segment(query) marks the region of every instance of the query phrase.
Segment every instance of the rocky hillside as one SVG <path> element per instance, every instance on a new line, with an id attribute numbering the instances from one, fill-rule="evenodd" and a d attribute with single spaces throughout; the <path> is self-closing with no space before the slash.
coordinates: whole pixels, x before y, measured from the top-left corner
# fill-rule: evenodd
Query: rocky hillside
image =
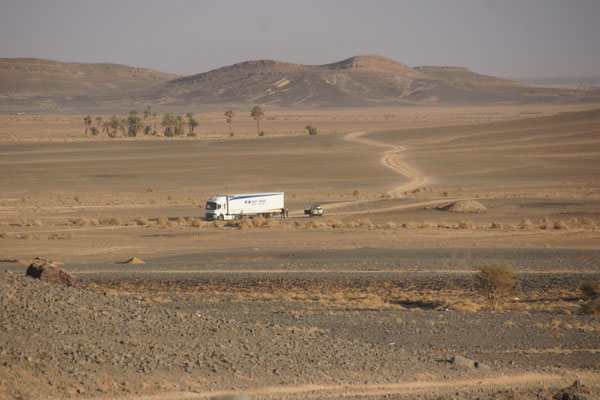
<path id="1" fill-rule="evenodd" d="M 600 92 L 532 87 L 513 81 L 477 74 L 464 68 L 431 66 L 412 68 L 390 59 L 378 56 L 357 56 L 336 63 L 321 65 L 304 65 L 268 60 L 248 61 L 199 74 L 182 77 L 144 69 L 111 64 L 74 64 L 35 59 L 0 59 L 0 110 L 6 110 L 17 105 L 35 108 L 50 100 L 63 109 L 125 108 L 143 106 L 148 103 L 160 106 L 198 106 L 205 107 L 241 104 L 267 104 L 280 107 L 349 107 L 412 104 L 486 104 L 565 103 L 585 101 L 600 101 Z"/>

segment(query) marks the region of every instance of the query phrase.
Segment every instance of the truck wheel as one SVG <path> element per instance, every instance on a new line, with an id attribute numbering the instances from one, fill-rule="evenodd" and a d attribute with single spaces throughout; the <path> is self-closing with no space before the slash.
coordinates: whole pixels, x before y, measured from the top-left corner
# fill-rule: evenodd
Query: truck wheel
<path id="1" fill-rule="evenodd" d="M 217 219 L 220 221 L 224 221 L 224 214 L 223 216 L 222 214 L 218 216 Z"/>

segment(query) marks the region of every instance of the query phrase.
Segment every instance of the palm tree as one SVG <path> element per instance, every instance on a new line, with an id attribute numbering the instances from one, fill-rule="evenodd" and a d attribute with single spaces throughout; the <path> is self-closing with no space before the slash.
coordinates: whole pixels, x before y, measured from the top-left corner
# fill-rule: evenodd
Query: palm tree
<path id="1" fill-rule="evenodd" d="M 226 121 L 228 125 L 229 123 L 229 129 L 230 137 L 233 137 L 232 128 L 232 124 L 235 113 L 230 109 L 228 110 L 226 110 L 224 114 L 226 117 Z"/>
<path id="2" fill-rule="evenodd" d="M 182 135 L 184 131 L 185 120 L 184 119 L 181 115 L 177 115 L 176 118 L 176 125 L 175 134 L 179 136 L 180 135 Z"/>
<path id="3" fill-rule="evenodd" d="M 116 137 L 118 129 L 119 129 L 122 123 L 120 119 L 117 116 L 113 115 L 111 119 L 108 123 L 108 128 L 112 129 L 112 132 L 108 131 L 108 133 L 109 137 L 114 138 Z"/>
<path id="4" fill-rule="evenodd" d="M 147 105 L 147 107 L 145 111 L 144 112 L 144 118 L 146 122 L 146 126 L 148 127 L 146 130 L 148 132 L 150 131 L 149 127 L 150 127 L 152 123 L 152 115 L 153 117 L 152 107 L 151 105 Z"/>
<path id="5" fill-rule="evenodd" d="M 137 134 L 142 128 L 142 122 L 137 113 L 137 112 L 132 111 L 127 118 L 127 124 L 128 136 L 133 137 L 137 136 Z"/>
<path id="6" fill-rule="evenodd" d="M 174 136 L 173 130 L 176 124 L 176 119 L 175 115 L 171 113 L 167 113 L 163 118 L 161 124 L 165 129 L 164 134 L 165 136 L 170 137 Z"/>
<path id="7" fill-rule="evenodd" d="M 186 114 L 187 122 L 188 126 L 190 130 L 188 136 L 194 136 L 194 133 L 193 133 L 195 126 L 196 128 L 199 124 L 197 120 L 193 117 L 193 113 L 191 112 L 190 112 Z"/>
<path id="8" fill-rule="evenodd" d="M 257 126 L 258 136 L 263 136 L 261 135 L 260 126 L 260 120 L 264 117 L 264 113 L 261 107 L 257 105 L 252 108 L 251 113 L 251 118 L 255 120 L 257 122 Z"/>
<path id="9" fill-rule="evenodd" d="M 87 137 L 88 133 L 88 129 L 91 127 L 93 120 L 91 115 L 87 115 L 87 116 L 83 118 L 85 127 L 85 134 Z"/>

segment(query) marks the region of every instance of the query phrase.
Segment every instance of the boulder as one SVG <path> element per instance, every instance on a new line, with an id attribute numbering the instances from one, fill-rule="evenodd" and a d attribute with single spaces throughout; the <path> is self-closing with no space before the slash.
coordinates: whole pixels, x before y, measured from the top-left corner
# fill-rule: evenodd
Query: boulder
<path id="1" fill-rule="evenodd" d="M 460 200 L 438 208 L 438 210 L 445 211 L 460 213 L 483 213 L 487 212 L 487 208 L 479 202 L 474 200 Z"/>
<path id="2" fill-rule="evenodd" d="M 463 357 L 459 355 L 454 355 L 450 361 L 453 365 L 460 367 L 467 368 L 474 368 L 475 364 L 474 360 Z"/>
<path id="3" fill-rule="evenodd" d="M 76 283 L 76 278 L 72 275 L 59 267 L 55 263 L 50 260 L 39 259 L 35 259 L 29 266 L 26 271 L 26 275 L 44 281 L 55 284 L 55 283 L 62 284 L 69 286 L 74 286 Z"/>

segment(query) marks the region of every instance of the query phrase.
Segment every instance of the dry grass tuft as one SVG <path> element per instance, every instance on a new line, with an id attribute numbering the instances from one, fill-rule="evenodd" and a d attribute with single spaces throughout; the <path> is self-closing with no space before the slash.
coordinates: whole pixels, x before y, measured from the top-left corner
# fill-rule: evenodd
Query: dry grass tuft
<path id="1" fill-rule="evenodd" d="M 252 218 L 251 222 L 254 227 L 262 227 L 265 223 L 266 219 L 264 217 L 260 216 L 255 216 L 257 217 Z"/>
<path id="2" fill-rule="evenodd" d="M 391 194 L 387 193 L 385 193 L 380 196 L 383 199 L 390 199 L 392 198 Z"/>
<path id="3" fill-rule="evenodd" d="M 122 225 L 122 222 L 120 218 L 111 216 L 107 216 L 109 217 L 105 217 L 101 220 L 101 224 L 103 225 L 118 226 Z"/>
<path id="4" fill-rule="evenodd" d="M 148 193 L 152 193 L 156 190 L 152 187 L 150 187 L 146 189 L 146 192 Z"/>
<path id="5" fill-rule="evenodd" d="M 588 217 L 584 217 L 581 221 L 579 225 L 585 229 L 596 229 L 597 227 L 597 226 L 592 219 Z"/>
<path id="6" fill-rule="evenodd" d="M 423 221 L 422 225 L 421 223 L 421 228 L 428 229 L 433 229 L 437 228 L 438 225 L 437 224 L 426 221 Z"/>
<path id="7" fill-rule="evenodd" d="M 445 222 L 442 222 L 438 223 L 438 228 L 445 229 L 451 229 L 454 227 L 450 224 Z"/>
<path id="8" fill-rule="evenodd" d="M 461 229 L 474 229 L 474 225 L 473 222 L 469 221 L 460 221 L 458 225 L 458 228 Z"/>
<path id="9" fill-rule="evenodd" d="M 165 217 L 159 217 L 156 222 L 157 226 L 163 228 L 171 228 L 175 226 L 175 223 L 167 218 Z"/>
<path id="10" fill-rule="evenodd" d="M 547 230 L 552 229 L 553 226 L 548 216 L 545 216 L 540 222 L 540 229 L 542 229 Z"/>
<path id="11" fill-rule="evenodd" d="M 63 240 L 70 239 L 68 240 L 75 239 L 75 234 L 72 232 L 68 232 L 70 233 L 53 233 L 46 238 L 49 240 Z"/>
<path id="12" fill-rule="evenodd" d="M 239 221 L 239 223 L 238 228 L 241 230 L 245 230 L 250 229 L 254 227 L 252 220 L 248 219 L 243 219 Z"/>
<path id="13" fill-rule="evenodd" d="M 191 217 L 188 222 L 191 227 L 201 227 L 202 225 L 202 220 L 199 218 L 197 218 Z"/>
<path id="14" fill-rule="evenodd" d="M 29 240 L 33 239 L 33 236 L 29 234 L 25 233 L 26 234 L 22 234 L 17 237 L 20 239 Z"/>
<path id="15" fill-rule="evenodd" d="M 0 238 L 4 239 L 8 239 L 12 237 L 9 233 L 5 232 L 0 232 Z"/>
<path id="16" fill-rule="evenodd" d="M 345 228 L 346 225 L 340 220 L 332 218 L 328 218 L 326 221 L 326 225 L 331 228 L 334 229 Z"/>
<path id="17" fill-rule="evenodd" d="M 148 219 L 144 217 L 141 217 L 135 220 L 136 224 L 141 226 L 145 226 L 149 225 L 149 221 Z"/>
<path id="18" fill-rule="evenodd" d="M 527 218 L 524 218 L 520 223 L 519 227 L 522 229 L 533 229 L 534 227 L 534 226 L 531 220 Z"/>
<path id="19" fill-rule="evenodd" d="M 402 227 L 406 229 L 413 229 L 417 228 L 417 224 L 413 222 L 406 222 L 402 224 Z"/>
<path id="20" fill-rule="evenodd" d="M 280 224 L 278 221 L 272 218 L 268 218 L 263 222 L 262 226 L 266 228 L 275 228 L 279 226 Z"/>
<path id="21" fill-rule="evenodd" d="M 39 227 L 43 226 L 41 220 L 37 219 L 30 221 L 28 226 Z"/>
<path id="22" fill-rule="evenodd" d="M 386 222 L 384 228 L 389 230 L 393 230 L 397 229 L 397 224 L 393 222 Z"/>
<path id="23" fill-rule="evenodd" d="M 317 229 L 324 228 L 325 226 L 323 223 L 314 219 L 307 222 L 306 227 L 312 229 Z"/>
<path id="24" fill-rule="evenodd" d="M 181 217 L 180 216 L 177 220 L 177 224 L 181 226 L 188 226 L 188 222 L 185 218 Z"/>
<path id="25" fill-rule="evenodd" d="M 505 228 L 504 227 L 503 223 L 499 222 L 492 222 L 491 227 L 493 229 L 497 229 L 501 230 Z"/>
<path id="26" fill-rule="evenodd" d="M 556 220 L 553 225 L 553 229 L 560 230 L 569 230 L 569 226 L 563 221 L 559 219 L 560 220 Z"/>
<path id="27" fill-rule="evenodd" d="M 81 226 L 86 226 L 91 225 L 91 223 L 89 219 L 85 217 L 81 216 L 76 219 L 77 220 L 72 221 L 72 225 Z"/>
<path id="28" fill-rule="evenodd" d="M 223 222 L 218 220 L 214 220 L 213 223 L 213 224 L 216 228 L 220 228 L 219 229 L 224 227 L 224 223 Z"/>
<path id="29" fill-rule="evenodd" d="M 362 228 L 371 229 L 369 230 L 375 229 L 375 226 L 370 219 L 366 218 L 363 218 L 356 221 L 358 225 L 358 227 Z"/>

